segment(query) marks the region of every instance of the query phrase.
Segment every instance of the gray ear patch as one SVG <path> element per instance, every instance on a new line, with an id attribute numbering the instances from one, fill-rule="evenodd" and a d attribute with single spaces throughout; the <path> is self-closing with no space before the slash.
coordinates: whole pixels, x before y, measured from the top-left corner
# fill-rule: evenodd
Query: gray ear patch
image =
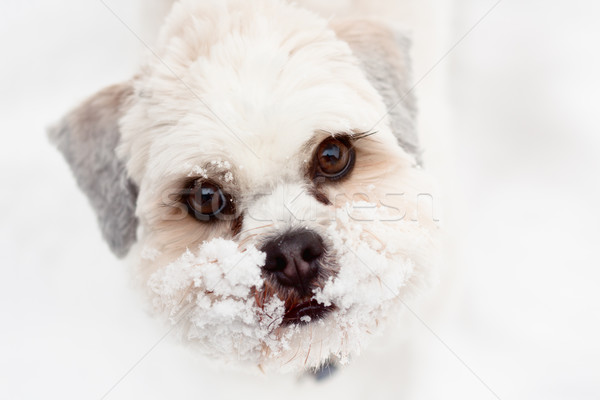
<path id="1" fill-rule="evenodd" d="M 418 136 L 415 128 L 416 108 L 416 101 L 411 89 L 411 73 L 409 52 L 410 48 L 410 41 L 407 36 L 395 31 L 379 22 L 365 19 L 352 19 L 333 22 L 332 26 L 338 37 L 348 43 L 353 53 L 357 58 L 368 80 L 381 95 L 388 111 L 392 131 L 396 137 L 400 146 L 415 156 L 416 160 L 420 164 L 420 150 Z"/>
<path id="2" fill-rule="evenodd" d="M 136 239 L 137 220 L 135 216 L 135 210 L 137 195 L 137 188 L 127 177 L 125 166 L 116 156 L 115 150 L 120 138 L 118 122 L 126 102 L 133 91 L 129 83 L 109 87 L 99 92 L 67 115 L 57 126 L 50 129 L 48 133 L 50 139 L 62 153 L 72 170 L 79 187 L 87 196 L 97 216 L 103 236 L 113 252 L 120 257 L 124 257 Z"/>

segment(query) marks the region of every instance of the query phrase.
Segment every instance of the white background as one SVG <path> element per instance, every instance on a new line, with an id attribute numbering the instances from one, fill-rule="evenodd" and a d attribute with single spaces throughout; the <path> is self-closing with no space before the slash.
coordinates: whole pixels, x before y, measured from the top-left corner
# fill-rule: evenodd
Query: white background
<path id="1" fill-rule="evenodd" d="M 102 87 L 131 77 L 143 51 L 137 39 L 97 0 L 4 1 L 0 7 L 0 123 L 3 143 L 0 147 L 0 269 L 0 399 L 51 398 L 70 399 L 100 398 L 118 382 L 106 398 L 229 398 L 237 394 L 246 397 L 358 397 L 404 392 L 407 379 L 413 383 L 407 399 L 495 399 L 484 383 L 501 399 L 600 399 L 600 212 L 600 93 L 600 4 L 593 0 L 502 1 L 446 58 L 430 78 L 448 73 L 447 101 L 451 124 L 447 127 L 456 175 L 452 197 L 460 216 L 455 224 L 455 255 L 463 276 L 455 288 L 453 305 L 444 319 L 427 322 L 433 333 L 421 326 L 420 372 L 409 375 L 401 359 L 378 363 L 372 357 L 367 374 L 354 366 L 319 385 L 291 377 L 275 382 L 211 371 L 167 338 L 154 347 L 164 331 L 148 317 L 129 280 L 125 266 L 115 261 L 102 241 L 87 201 L 77 188 L 63 158 L 46 141 L 44 129 L 82 99 Z M 448 42 L 453 44 L 492 7 L 494 0 L 457 0 L 449 17 Z M 141 29 L 138 2 L 108 3 L 133 30 Z"/>

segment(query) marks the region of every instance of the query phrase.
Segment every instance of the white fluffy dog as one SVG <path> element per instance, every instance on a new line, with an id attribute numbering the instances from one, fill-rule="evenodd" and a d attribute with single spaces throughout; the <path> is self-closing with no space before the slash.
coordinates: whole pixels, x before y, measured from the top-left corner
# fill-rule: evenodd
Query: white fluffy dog
<path id="1" fill-rule="evenodd" d="M 174 4 L 153 53 L 132 80 L 106 88 L 69 113 L 49 134 L 71 166 L 79 186 L 89 197 L 105 237 L 114 253 L 131 259 L 155 309 L 176 327 L 186 341 L 212 358 L 229 363 L 279 371 L 317 368 L 326 363 L 346 363 L 413 295 L 430 283 L 434 268 L 438 227 L 427 203 L 434 194 L 430 180 L 420 165 L 420 148 L 415 129 L 415 108 L 411 88 L 408 38 L 375 19 L 327 19 L 281 0 L 182 1 Z"/>

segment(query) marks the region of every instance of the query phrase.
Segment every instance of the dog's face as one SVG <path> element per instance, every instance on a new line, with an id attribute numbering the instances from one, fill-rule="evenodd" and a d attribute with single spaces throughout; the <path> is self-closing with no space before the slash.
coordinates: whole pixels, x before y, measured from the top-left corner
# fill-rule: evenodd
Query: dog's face
<path id="1" fill-rule="evenodd" d="M 276 1 L 245 2 L 229 1 L 210 5 L 185 2 L 176 4 L 162 32 L 156 53 L 131 82 L 108 88 L 73 111 L 51 135 L 72 166 L 81 188 L 89 195 L 106 237 L 117 255 L 129 253 L 156 309 L 177 325 L 184 338 L 210 355 L 226 361 L 248 361 L 263 368 L 315 367 L 332 358 L 344 363 L 415 290 L 424 286 L 431 275 L 436 228 L 426 201 L 433 191 L 426 174 L 419 167 L 408 78 L 406 51 L 400 38 L 389 29 L 370 21 L 327 22 L 309 13 Z"/>

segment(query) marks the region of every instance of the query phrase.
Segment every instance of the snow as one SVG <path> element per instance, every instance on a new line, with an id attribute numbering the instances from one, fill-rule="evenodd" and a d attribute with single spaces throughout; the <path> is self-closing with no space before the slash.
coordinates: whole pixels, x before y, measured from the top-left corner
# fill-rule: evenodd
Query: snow
<path id="1" fill-rule="evenodd" d="M 141 252 L 140 257 L 143 259 L 153 261 L 159 256 L 160 256 L 161 252 L 158 250 L 154 248 L 145 245 Z"/>
<path id="2" fill-rule="evenodd" d="M 153 295 L 155 308 L 174 325 L 181 339 L 194 347 L 216 363 L 222 363 L 251 370 L 258 364 L 263 371 L 277 372 L 296 371 L 301 368 L 316 367 L 334 357 L 344 364 L 361 354 L 365 346 L 387 326 L 386 321 L 399 313 L 404 304 L 413 294 L 423 291 L 428 285 L 434 267 L 430 257 L 419 259 L 410 258 L 421 253 L 430 253 L 434 245 L 431 234 L 412 221 L 396 221 L 391 218 L 389 209 L 364 202 L 349 203 L 337 210 L 336 223 L 330 225 L 323 236 L 337 256 L 339 272 L 316 291 L 313 298 L 325 306 L 336 305 L 326 318 L 308 326 L 281 325 L 285 311 L 283 302 L 275 296 L 259 306 L 254 295 L 263 289 L 262 269 L 266 255 L 251 245 L 241 249 L 235 241 L 216 238 L 202 244 L 196 249 L 189 249 L 174 262 L 157 270 L 150 278 L 148 284 Z M 376 237 L 389 237 L 393 234 L 397 240 L 384 244 Z M 354 219 L 359 221 L 370 220 L 368 233 Z M 319 351 L 312 351 L 306 340 L 307 333 Z M 302 321 L 310 321 L 310 317 L 304 317 Z"/>
<path id="3" fill-rule="evenodd" d="M 227 172 L 224 176 L 224 181 L 227 183 L 232 183 L 234 178 L 232 173 L 231 172 Z"/>
<path id="4" fill-rule="evenodd" d="M 271 339 L 272 327 L 280 324 L 284 313 L 283 302 L 276 297 L 267 302 L 263 308 L 257 306 L 251 290 L 260 290 L 262 286 L 261 267 L 265 261 L 265 254 L 252 246 L 239 250 L 237 244 L 230 240 L 216 238 L 199 246 L 194 252 L 188 250 L 179 259 L 154 273 L 149 280 L 149 285 L 155 296 L 155 305 L 158 310 L 164 311 L 173 324 L 181 327 L 180 333 L 184 339 L 198 343 L 205 354 L 214 360 L 258 362 L 265 345 L 270 347 L 272 354 L 277 355 L 286 341 Z"/>
<path id="5" fill-rule="evenodd" d="M 211 163 L 211 165 L 215 166 L 220 169 L 224 169 L 229 170 L 231 167 L 231 165 L 229 161 L 225 160 L 212 160 Z"/>
<path id="6" fill-rule="evenodd" d="M 197 165 L 192 166 L 194 167 L 189 168 L 190 170 L 189 174 L 188 172 L 188 177 L 192 177 L 197 176 L 201 177 L 206 178 L 208 177 L 206 169 L 201 167 Z"/>

